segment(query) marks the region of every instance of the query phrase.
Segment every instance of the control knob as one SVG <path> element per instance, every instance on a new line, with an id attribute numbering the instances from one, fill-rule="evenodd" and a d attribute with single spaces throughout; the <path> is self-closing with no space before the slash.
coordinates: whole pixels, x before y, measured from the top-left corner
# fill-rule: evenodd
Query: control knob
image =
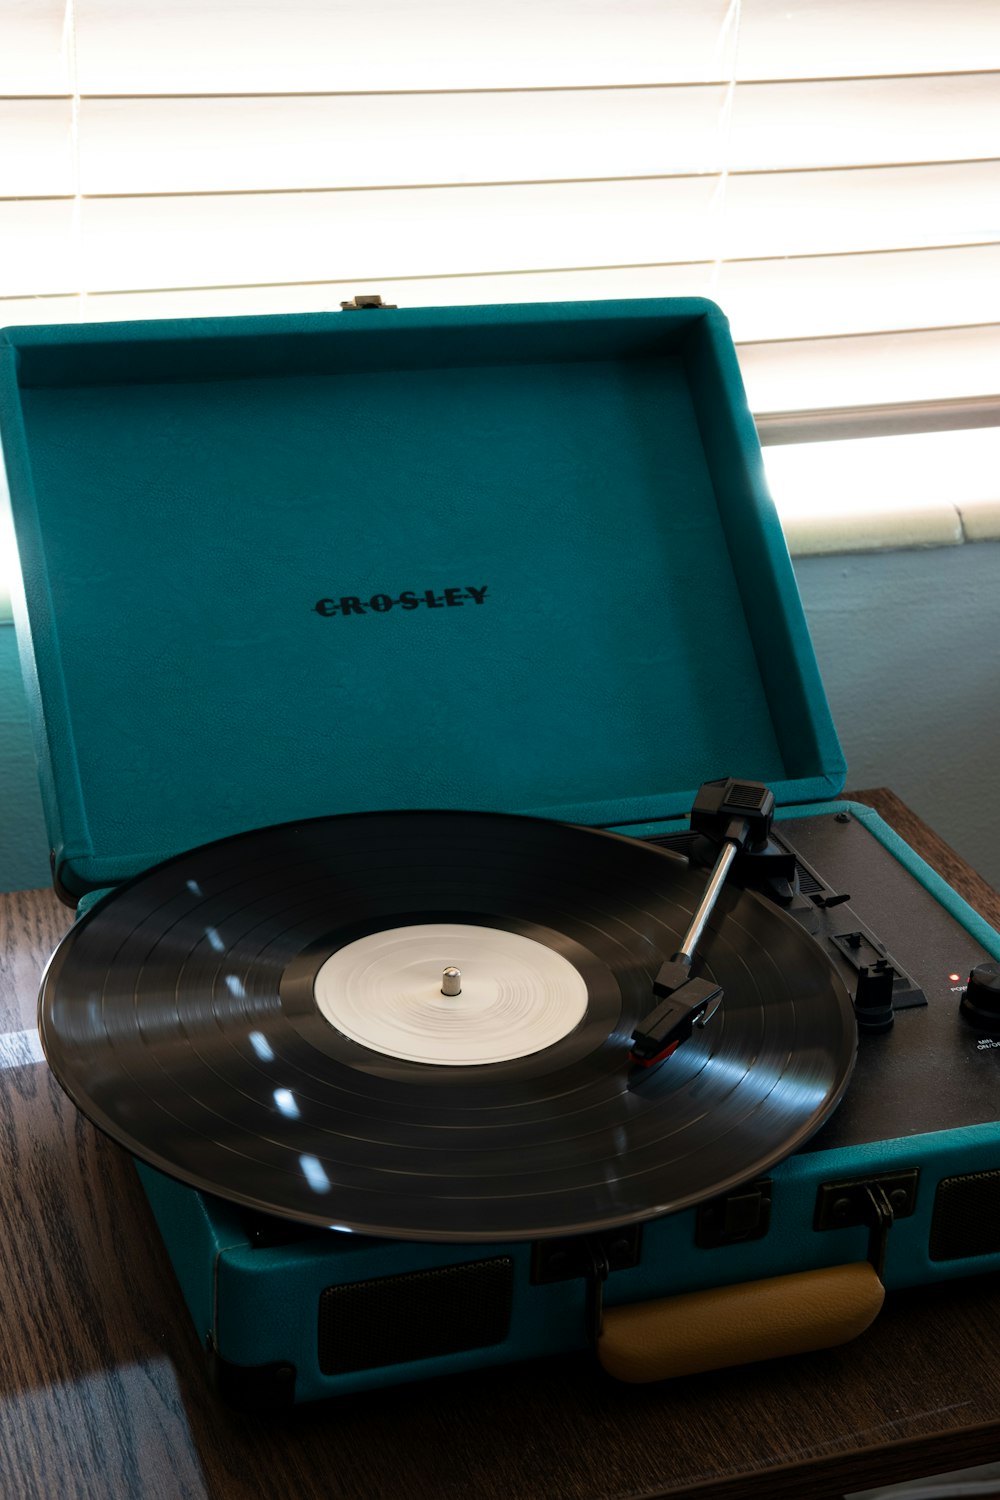
<path id="1" fill-rule="evenodd" d="M 968 1022 L 979 1030 L 991 1032 L 1000 1032 L 1000 963 L 992 961 L 978 964 L 971 970 L 966 988 L 960 1003 L 961 1013 Z"/>

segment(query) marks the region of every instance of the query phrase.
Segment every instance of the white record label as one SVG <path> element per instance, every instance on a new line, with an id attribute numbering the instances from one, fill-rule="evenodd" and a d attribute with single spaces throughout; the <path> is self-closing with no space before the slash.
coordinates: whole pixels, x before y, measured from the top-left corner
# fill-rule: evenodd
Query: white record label
<path id="1" fill-rule="evenodd" d="M 333 953 L 315 975 L 315 999 L 322 1014 L 336 1029 L 360 1045 L 388 1056 L 427 1064 L 461 1066 L 502 1062 L 530 1055 L 556 1043 L 575 1029 L 587 1014 L 588 991 L 583 977 L 569 960 L 540 942 L 499 928 L 458 923 L 429 923 L 385 930 L 359 938 Z M 455 996 L 442 993 L 444 969 L 461 970 L 461 992 Z"/>

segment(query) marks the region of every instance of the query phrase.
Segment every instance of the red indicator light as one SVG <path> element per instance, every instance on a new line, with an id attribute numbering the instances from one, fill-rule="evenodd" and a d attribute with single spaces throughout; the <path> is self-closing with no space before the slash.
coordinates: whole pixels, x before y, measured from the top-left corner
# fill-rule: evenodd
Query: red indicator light
<path id="1" fill-rule="evenodd" d="M 953 973 L 948 976 L 951 982 L 956 983 L 960 981 L 961 976 L 957 973 Z"/>

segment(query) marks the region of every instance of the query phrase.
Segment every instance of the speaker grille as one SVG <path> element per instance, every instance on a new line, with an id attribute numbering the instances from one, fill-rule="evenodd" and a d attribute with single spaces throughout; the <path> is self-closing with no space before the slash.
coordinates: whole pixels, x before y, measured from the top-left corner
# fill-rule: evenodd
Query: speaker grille
<path id="1" fill-rule="evenodd" d="M 1000 1169 L 944 1179 L 939 1183 L 935 1198 L 929 1245 L 929 1255 L 932 1260 L 941 1261 L 1000 1253 Z"/>
<path id="2" fill-rule="evenodd" d="M 509 1256 L 327 1288 L 319 1298 L 319 1365 L 324 1374 L 337 1375 L 491 1346 L 503 1341 L 509 1331 L 513 1285 L 513 1261 Z"/>

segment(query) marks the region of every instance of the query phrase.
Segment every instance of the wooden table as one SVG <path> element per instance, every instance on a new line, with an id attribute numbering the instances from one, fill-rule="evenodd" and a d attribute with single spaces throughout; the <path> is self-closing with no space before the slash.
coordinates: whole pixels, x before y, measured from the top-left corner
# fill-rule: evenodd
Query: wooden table
<path id="1" fill-rule="evenodd" d="M 252 1500 L 283 1496 L 312 1500 L 631 1500 L 649 1496 L 822 1496 L 1000 1458 L 1000 1279 L 994 1277 L 892 1296 L 868 1335 L 844 1348 L 660 1386 L 622 1388 L 606 1378 L 583 1356 L 547 1360 L 347 1399 L 273 1418 L 249 1417 L 220 1406 L 206 1388 L 201 1352 L 128 1155 L 95 1132 L 69 1105 L 38 1055 L 34 1008 L 39 972 L 71 916 L 48 892 L 0 896 L 0 1132 L 3 1166 L 0 1224 L 2 1279 L 0 1496 L 36 1500 Z M 1000 927 L 1000 898 L 889 793 L 861 793 L 992 922 Z"/>

